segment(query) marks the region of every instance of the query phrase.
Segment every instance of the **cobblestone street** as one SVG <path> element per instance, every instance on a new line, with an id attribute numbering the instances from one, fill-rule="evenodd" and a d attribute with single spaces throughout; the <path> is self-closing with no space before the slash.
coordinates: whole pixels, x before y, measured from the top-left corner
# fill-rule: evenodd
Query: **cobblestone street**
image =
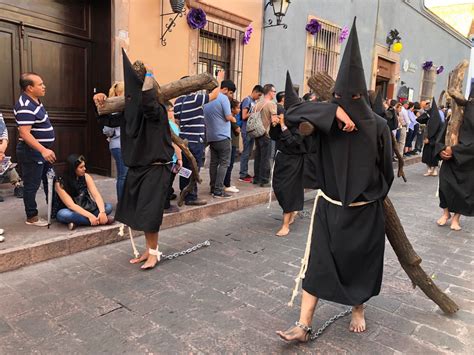
<path id="1" fill-rule="evenodd" d="M 0 354 L 38 353 L 45 354 L 86 353 L 180 353 L 187 352 L 226 353 L 372 353 L 380 354 L 401 352 L 413 354 L 442 353 L 470 353 L 474 347 L 474 271 L 474 220 L 462 217 L 463 232 L 452 232 L 449 227 L 439 228 L 435 222 L 441 213 L 435 194 L 437 179 L 422 176 L 425 166 L 418 164 L 406 168 L 408 184 L 396 179 L 390 195 L 414 248 L 423 259 L 422 266 L 442 290 L 447 292 L 461 308 L 455 315 L 446 316 L 419 289 L 413 289 L 410 281 L 400 266 L 390 245 L 386 244 L 384 276 L 381 295 L 370 300 L 366 310 L 368 329 L 363 335 L 348 332 L 349 317 L 338 320 L 314 343 L 302 345 L 289 345 L 279 340 L 274 331 L 285 329 L 298 319 L 298 307 L 286 307 L 304 250 L 309 221 L 308 213 L 302 213 L 288 238 L 278 238 L 273 235 L 281 222 L 281 210 L 275 202 L 270 209 L 263 205 L 163 231 L 161 235 L 161 250 L 167 255 L 208 239 L 212 245 L 170 261 L 164 261 L 153 271 L 143 272 L 135 265 L 130 265 L 131 248 L 128 240 L 27 267 L 16 271 L 0 274 Z M 324 301 L 317 306 L 314 327 L 318 328 L 330 317 L 346 308 Z M 312 200 L 307 200 L 304 211 L 311 210 Z M 137 241 L 142 250 L 144 240 L 141 236 Z"/>

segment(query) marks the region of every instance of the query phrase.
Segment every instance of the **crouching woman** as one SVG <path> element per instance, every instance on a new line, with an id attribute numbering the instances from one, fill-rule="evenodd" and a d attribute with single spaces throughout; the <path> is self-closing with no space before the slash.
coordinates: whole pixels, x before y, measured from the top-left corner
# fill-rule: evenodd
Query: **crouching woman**
<path id="1" fill-rule="evenodd" d="M 111 204 L 105 203 L 96 186 L 91 176 L 86 173 L 86 162 L 83 156 L 72 154 L 67 159 L 67 172 L 61 177 L 57 178 L 55 185 L 55 190 L 59 198 L 56 217 L 57 221 L 67 225 L 70 230 L 75 229 L 78 225 L 93 226 L 109 224 L 113 223 L 113 218 L 109 216 L 113 209 Z"/>

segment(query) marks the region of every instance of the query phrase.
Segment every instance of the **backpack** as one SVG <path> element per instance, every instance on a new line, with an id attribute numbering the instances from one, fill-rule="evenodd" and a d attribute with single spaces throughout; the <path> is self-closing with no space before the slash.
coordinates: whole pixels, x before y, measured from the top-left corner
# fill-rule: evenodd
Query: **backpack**
<path id="1" fill-rule="evenodd" d="M 247 128 L 246 126 L 247 135 L 252 138 L 258 138 L 263 136 L 266 134 L 266 130 L 263 124 L 261 115 L 261 111 L 262 111 L 264 107 L 268 102 L 263 105 L 259 111 L 256 111 L 256 106 L 258 105 L 254 105 L 251 111 L 247 121 Z"/>

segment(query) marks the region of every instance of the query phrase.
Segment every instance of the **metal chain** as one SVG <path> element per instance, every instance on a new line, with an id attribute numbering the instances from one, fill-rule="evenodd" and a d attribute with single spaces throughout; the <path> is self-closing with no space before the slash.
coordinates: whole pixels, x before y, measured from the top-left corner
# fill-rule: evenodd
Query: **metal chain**
<path id="1" fill-rule="evenodd" d="M 197 244 L 187 249 L 180 252 L 176 252 L 172 254 L 168 255 L 163 255 L 162 254 L 161 259 L 170 260 L 189 254 L 195 251 L 204 247 L 210 246 L 210 242 L 211 241 L 207 240 L 205 241 Z"/>
<path id="2" fill-rule="evenodd" d="M 348 315 L 352 312 L 352 308 L 348 308 L 348 309 L 334 316 L 325 322 L 322 327 L 319 328 L 316 332 L 312 332 L 310 336 L 310 340 L 313 341 L 320 337 L 325 330 L 333 323 L 339 319 Z"/>

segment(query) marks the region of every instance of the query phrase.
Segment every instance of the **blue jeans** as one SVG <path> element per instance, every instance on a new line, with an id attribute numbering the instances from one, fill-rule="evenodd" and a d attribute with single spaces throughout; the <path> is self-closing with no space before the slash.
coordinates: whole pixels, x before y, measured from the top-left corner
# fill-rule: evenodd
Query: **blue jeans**
<path id="1" fill-rule="evenodd" d="M 188 147 L 195 159 L 199 170 L 202 166 L 204 154 L 204 143 L 195 143 L 189 142 Z M 190 202 L 188 201 L 193 201 L 197 200 L 197 196 L 198 192 L 197 186 L 196 184 L 196 188 L 192 191 L 185 197 L 185 201 Z M 189 179 L 180 176 L 179 181 L 179 186 L 181 191 L 183 191 L 185 187 L 189 184 Z M 191 170 L 191 164 L 184 154 L 182 154 L 183 163 L 183 167 Z"/>
<path id="2" fill-rule="evenodd" d="M 110 149 L 112 155 L 116 163 L 117 175 L 116 189 L 117 193 L 117 197 L 118 201 L 120 201 L 123 195 L 124 186 L 128 170 L 128 166 L 127 168 L 124 163 L 122 158 L 121 149 L 119 148 L 112 148 L 114 149 Z"/>
<path id="3" fill-rule="evenodd" d="M 22 141 L 17 144 L 17 158 L 20 165 L 24 184 L 23 198 L 26 216 L 29 219 L 37 216 L 38 214 L 36 199 L 36 194 L 42 182 L 44 191 L 47 199 L 48 190 L 47 179 L 47 171 L 52 167 L 51 164 L 46 161 L 39 152 L 32 148 Z"/>
<path id="4" fill-rule="evenodd" d="M 61 209 L 57 212 L 56 219 L 57 221 L 64 224 L 73 223 L 77 225 L 90 226 L 90 222 L 88 218 L 83 216 L 82 215 L 67 208 L 63 208 L 65 209 Z M 105 212 L 108 216 L 112 212 L 113 208 L 110 203 L 105 203 Z M 98 216 L 98 212 L 94 215 Z"/>
<path id="5" fill-rule="evenodd" d="M 241 132 L 242 136 L 243 144 L 243 150 L 240 159 L 240 170 L 239 175 L 241 179 L 245 178 L 248 174 L 248 162 L 251 154 L 253 150 L 255 140 L 247 135 L 246 133 L 246 122 L 244 122 L 245 124 L 243 124 Z"/>
<path id="6" fill-rule="evenodd" d="M 229 166 L 227 170 L 226 175 L 224 181 L 224 186 L 226 187 L 230 187 L 231 185 L 231 176 L 236 155 L 237 151 L 237 147 L 233 146 L 232 145 L 231 156 Z"/>

